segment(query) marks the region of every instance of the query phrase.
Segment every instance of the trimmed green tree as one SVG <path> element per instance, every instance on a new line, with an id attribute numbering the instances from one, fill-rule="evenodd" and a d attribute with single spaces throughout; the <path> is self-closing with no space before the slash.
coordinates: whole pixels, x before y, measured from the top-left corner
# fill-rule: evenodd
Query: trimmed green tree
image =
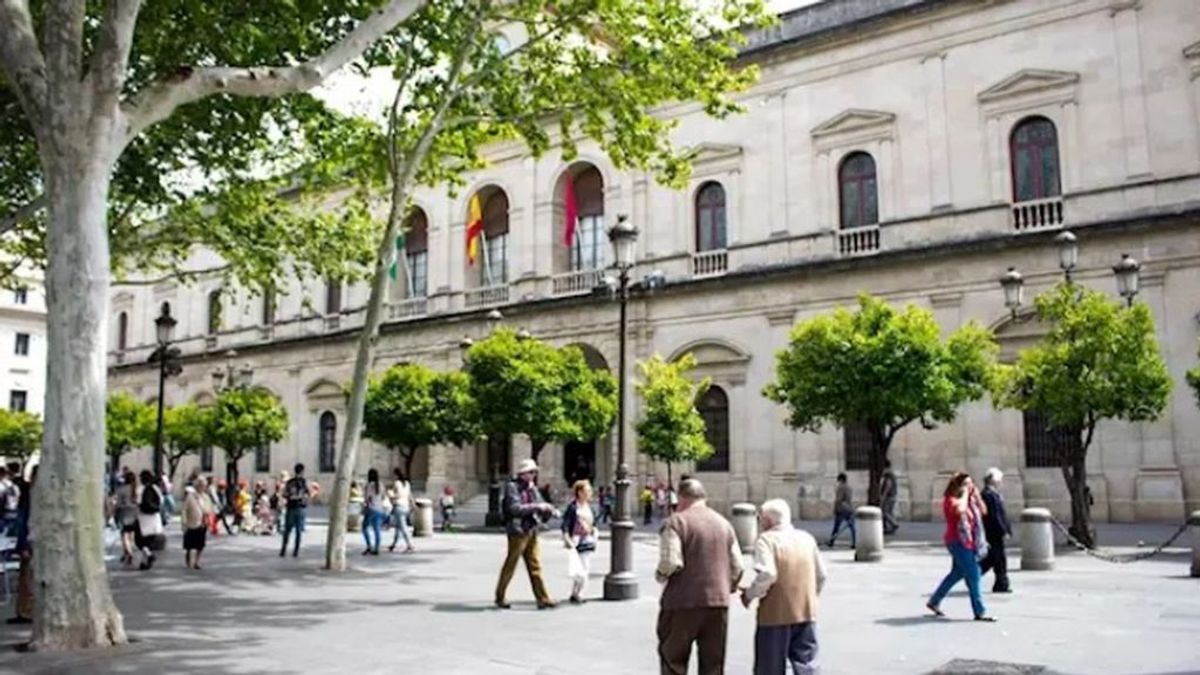
<path id="1" fill-rule="evenodd" d="M 19 411 L 0 410 L 0 455 L 12 461 L 18 461 L 24 464 L 32 454 L 40 448 L 42 440 L 43 428 L 42 420 L 37 415 L 24 411 Z"/>
<path id="2" fill-rule="evenodd" d="M 1193 390 L 1196 397 L 1197 405 L 1200 406 L 1200 365 L 1198 365 L 1186 373 L 1186 380 Z"/>
<path id="3" fill-rule="evenodd" d="M 763 390 L 766 397 L 787 407 L 792 428 L 817 432 L 826 422 L 843 428 L 857 424 L 870 432 L 868 503 L 880 505 L 880 482 L 891 443 L 899 431 L 915 421 L 927 428 L 953 421 L 960 405 L 983 397 L 998 349 L 991 332 L 974 321 L 962 326 L 944 341 L 931 311 L 910 305 L 899 311 L 880 299 L 864 294 L 859 297 L 857 312 L 844 308 L 799 322 L 791 331 L 788 347 L 776 354 L 776 379 Z"/>
<path id="4" fill-rule="evenodd" d="M 411 476 L 412 463 L 419 447 L 445 443 L 461 446 L 477 437 L 475 422 L 472 418 L 475 413 L 474 402 L 470 395 L 468 381 L 462 373 L 440 374 L 421 364 L 409 363 L 392 367 L 369 382 L 364 413 L 364 436 L 398 452 L 403 462 L 405 474 Z"/>
<path id="5" fill-rule="evenodd" d="M 1045 337 L 1035 346 L 1021 352 L 1015 364 L 997 369 L 992 388 L 996 407 L 1038 412 L 1047 417 L 1061 442 L 1056 450 L 1071 502 L 1071 533 L 1083 544 L 1092 548 L 1096 541 L 1091 519 L 1087 479 L 1087 454 L 1100 421 L 1107 419 L 1134 422 L 1155 420 L 1166 410 L 1172 383 L 1160 350 L 1153 318 L 1147 305 L 1138 302 L 1128 309 L 1103 293 L 1065 281 L 1035 299 L 1038 319 L 1051 327 Z"/>
<path id="6" fill-rule="evenodd" d="M 645 455 L 667 464 L 668 483 L 673 483 L 672 464 L 702 461 L 712 456 L 714 449 L 707 440 L 704 420 L 696 408 L 696 403 L 709 388 L 711 381 L 707 377 L 697 381 L 688 376 L 696 363 L 693 355 L 689 353 L 673 362 L 667 362 L 657 355 L 639 364 L 642 378 L 635 385 L 636 392 L 642 399 L 641 413 L 636 424 L 639 450 Z"/>
<path id="7" fill-rule="evenodd" d="M 740 109 L 729 96 L 755 81 L 756 67 L 732 68 L 738 45 L 744 43 L 741 27 L 769 23 L 762 0 L 717 0 L 703 4 L 687 0 L 555 0 L 511 0 L 503 2 L 429 2 L 370 53 L 371 63 L 392 69 L 397 88 L 387 112 L 385 151 L 378 163 L 388 168 L 390 204 L 386 227 L 377 241 L 377 253 L 349 396 L 345 434 L 339 458 L 327 542 L 327 568 L 344 569 L 345 507 L 361 424 L 368 377 L 388 283 L 387 272 L 396 261 L 398 239 L 417 184 L 462 186 L 469 172 L 485 165 L 484 149 L 495 142 L 516 141 L 536 157 L 553 148 L 571 160 L 581 140 L 594 140 L 617 167 L 650 170 L 662 181 L 681 188 L 686 182 L 692 150 L 673 147 L 669 135 L 676 122 L 656 116 L 654 111 L 671 102 L 695 101 L 712 117 L 723 117 Z M 535 436 L 535 454 L 546 439 Z M 539 433 L 548 425 L 530 426 Z"/>
<path id="8" fill-rule="evenodd" d="M 239 462 L 248 453 L 262 447 L 268 447 L 284 438 L 288 429 L 288 417 L 285 408 L 273 393 L 262 387 L 243 387 L 239 386 L 225 389 L 219 393 L 211 410 L 211 440 L 213 445 L 222 449 L 226 457 L 228 489 L 232 495 L 239 477 Z"/>
<path id="9" fill-rule="evenodd" d="M 111 471 L 119 470 L 121 457 L 132 450 L 152 445 L 155 439 L 156 427 L 156 411 L 154 407 L 137 399 L 125 392 L 119 392 L 110 396 L 106 403 L 105 428 L 107 454 L 109 458 Z"/>
<path id="10" fill-rule="evenodd" d="M 556 348 L 535 338 L 522 338 L 509 329 L 500 329 L 487 338 L 474 344 L 466 353 L 464 371 L 470 379 L 470 393 L 479 404 L 480 428 L 484 435 L 494 438 L 522 434 L 530 438 L 532 457 L 536 460 L 547 443 L 555 441 L 587 440 L 601 437 L 610 430 L 616 411 L 615 381 L 608 372 L 591 370 L 577 347 Z"/>
<path id="11" fill-rule="evenodd" d="M 186 456 L 195 455 L 205 448 L 211 447 L 213 443 L 212 438 L 213 412 L 212 408 L 191 403 L 187 403 L 169 408 L 164 411 L 164 455 L 168 465 L 169 476 L 173 482 L 179 465 Z"/>

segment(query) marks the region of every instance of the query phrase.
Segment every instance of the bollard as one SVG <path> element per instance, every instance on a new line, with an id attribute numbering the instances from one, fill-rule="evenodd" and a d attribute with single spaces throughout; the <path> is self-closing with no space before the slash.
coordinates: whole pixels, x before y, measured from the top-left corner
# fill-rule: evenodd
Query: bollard
<path id="1" fill-rule="evenodd" d="M 1200 577 L 1200 510 L 1196 510 L 1190 516 L 1188 522 L 1191 530 L 1192 542 L 1192 560 L 1190 573 L 1191 577 Z"/>
<path id="2" fill-rule="evenodd" d="M 1050 510 L 1043 508 L 1027 508 L 1022 511 L 1021 518 L 1021 571 L 1042 571 L 1054 569 L 1054 543 Z"/>
<path id="3" fill-rule="evenodd" d="M 415 508 L 412 516 L 413 532 L 413 536 L 418 537 L 429 537 L 433 536 L 433 515 L 432 500 L 428 498 L 418 498 L 414 500 Z"/>
<path id="4" fill-rule="evenodd" d="M 748 553 L 752 551 L 757 537 L 758 524 L 756 506 L 750 503 L 737 503 L 732 506 L 732 522 L 739 546 L 743 553 Z"/>
<path id="5" fill-rule="evenodd" d="M 348 532 L 356 533 L 361 531 L 363 519 L 363 503 L 360 501 L 353 501 L 349 503 L 347 518 L 347 522 L 346 527 Z"/>
<path id="6" fill-rule="evenodd" d="M 883 532 L 882 512 L 879 507 L 871 506 L 860 506 L 855 510 L 856 533 L 855 562 L 876 562 L 882 560 L 884 543 Z"/>

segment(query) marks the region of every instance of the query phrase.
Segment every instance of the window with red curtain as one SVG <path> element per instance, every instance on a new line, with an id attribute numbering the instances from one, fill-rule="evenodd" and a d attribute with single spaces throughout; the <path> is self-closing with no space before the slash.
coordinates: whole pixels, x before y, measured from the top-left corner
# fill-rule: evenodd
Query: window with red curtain
<path id="1" fill-rule="evenodd" d="M 703 185 L 697 193 L 695 202 L 695 234 L 696 248 L 699 252 L 724 249 L 727 245 L 726 232 L 727 215 L 725 190 L 719 182 L 708 182 Z"/>
<path id="2" fill-rule="evenodd" d="M 843 230 L 877 224 L 879 220 L 878 209 L 878 197 L 876 167 L 873 158 L 865 152 L 856 152 L 846 156 L 839 169 L 840 225 Z"/>
<path id="3" fill-rule="evenodd" d="M 1059 157 L 1056 128 L 1051 121 L 1043 117 L 1029 117 L 1014 126 L 1010 141 L 1014 201 L 1019 202 L 1055 197 L 1061 194 Z"/>

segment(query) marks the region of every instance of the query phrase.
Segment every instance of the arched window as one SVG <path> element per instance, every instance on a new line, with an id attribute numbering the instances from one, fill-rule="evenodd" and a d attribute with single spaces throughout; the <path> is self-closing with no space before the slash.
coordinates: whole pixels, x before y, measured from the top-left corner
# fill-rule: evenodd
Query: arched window
<path id="1" fill-rule="evenodd" d="M 220 290 L 214 290 L 208 294 L 208 312 L 207 331 L 209 335 L 215 335 L 221 330 L 222 322 L 222 309 L 221 294 Z"/>
<path id="2" fill-rule="evenodd" d="M 327 411 L 322 413 L 319 420 L 319 472 L 324 473 L 330 473 L 336 471 L 336 417 L 333 412 Z"/>
<path id="3" fill-rule="evenodd" d="M 604 224 L 604 190 L 603 179 L 600 173 L 595 167 L 590 166 L 573 177 L 566 177 L 573 189 L 576 203 L 577 217 L 576 229 L 570 253 L 572 271 L 605 269 L 609 244 Z"/>
<path id="4" fill-rule="evenodd" d="M 723 389 L 717 386 L 711 386 L 697 402 L 696 408 L 706 424 L 705 437 L 714 449 L 714 454 L 708 459 L 697 464 L 697 471 L 718 472 L 729 472 L 729 413 L 728 398 Z"/>
<path id="5" fill-rule="evenodd" d="M 843 230 L 877 224 L 879 220 L 878 209 L 876 166 L 873 158 L 865 152 L 853 152 L 844 159 L 839 169 L 840 225 Z"/>
<path id="6" fill-rule="evenodd" d="M 262 303 L 262 313 L 261 322 L 263 326 L 270 326 L 275 323 L 276 307 L 276 295 L 274 287 L 269 287 L 263 290 Z"/>
<path id="7" fill-rule="evenodd" d="M 128 314 L 125 312 L 121 312 L 118 317 L 118 324 L 117 349 L 123 351 L 128 347 Z"/>
<path id="8" fill-rule="evenodd" d="M 416 208 L 409 217 L 407 225 L 405 238 L 406 268 L 408 297 L 426 297 L 428 290 L 428 223 L 426 214 L 422 209 Z"/>
<path id="9" fill-rule="evenodd" d="M 1051 121 L 1043 117 L 1030 117 L 1022 121 L 1014 127 L 1010 140 L 1014 201 L 1021 202 L 1059 196 L 1061 192 L 1059 158 L 1056 129 Z"/>
<path id="10" fill-rule="evenodd" d="M 718 182 L 708 182 L 703 185 L 696 194 L 695 203 L 695 234 L 696 248 L 699 252 L 724 249 L 727 245 L 726 234 L 726 197 L 724 187 Z"/>
<path id="11" fill-rule="evenodd" d="M 504 284 L 508 282 L 508 249 L 507 244 L 509 229 L 509 202 L 503 190 L 496 189 L 483 203 L 483 227 L 486 244 L 486 259 L 483 269 L 483 285 L 488 286 Z"/>
<path id="12" fill-rule="evenodd" d="M 325 310 L 326 315 L 338 315 L 342 310 L 342 285 L 340 281 L 335 279 L 326 279 Z"/>

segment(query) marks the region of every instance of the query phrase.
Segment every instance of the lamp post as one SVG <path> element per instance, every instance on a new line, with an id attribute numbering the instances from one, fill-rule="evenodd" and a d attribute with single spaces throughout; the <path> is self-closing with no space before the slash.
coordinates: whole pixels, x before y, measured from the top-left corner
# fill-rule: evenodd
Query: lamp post
<path id="1" fill-rule="evenodd" d="M 1006 273 L 999 280 L 1003 290 L 1005 306 L 1010 310 L 1014 321 L 1017 317 L 1018 311 L 1023 301 L 1023 277 L 1014 267 L 1010 267 Z"/>
<path id="2" fill-rule="evenodd" d="M 1140 263 L 1128 254 L 1122 254 L 1122 259 L 1112 268 L 1117 280 L 1119 294 L 1126 300 L 1127 307 L 1131 307 L 1140 287 Z"/>
<path id="3" fill-rule="evenodd" d="M 1072 283 L 1072 271 L 1076 266 L 1078 259 L 1078 251 L 1077 238 L 1069 231 L 1064 231 L 1055 237 L 1054 241 L 1058 249 L 1059 265 L 1064 274 L 1064 278 L 1068 283 Z"/>
<path id="4" fill-rule="evenodd" d="M 159 367 L 156 431 L 153 461 L 153 470 L 156 478 L 162 475 L 163 467 L 165 381 L 168 375 L 177 375 L 181 370 L 177 361 L 179 351 L 170 346 L 173 330 L 177 322 L 170 314 L 169 305 L 164 304 L 160 314 L 155 320 L 157 348 L 151 356 L 151 361 L 157 360 Z"/>
<path id="5" fill-rule="evenodd" d="M 637 578 L 632 569 L 632 533 L 634 528 L 629 507 L 629 470 L 626 459 L 625 429 L 627 314 L 630 272 L 634 265 L 635 247 L 638 231 L 622 214 L 608 233 L 614 252 L 614 266 L 618 273 L 617 295 L 619 303 L 619 333 L 617 443 L 618 448 L 615 501 L 616 513 L 611 527 L 612 541 L 610 572 L 604 580 L 604 599 L 609 600 L 634 600 L 638 594 Z"/>

